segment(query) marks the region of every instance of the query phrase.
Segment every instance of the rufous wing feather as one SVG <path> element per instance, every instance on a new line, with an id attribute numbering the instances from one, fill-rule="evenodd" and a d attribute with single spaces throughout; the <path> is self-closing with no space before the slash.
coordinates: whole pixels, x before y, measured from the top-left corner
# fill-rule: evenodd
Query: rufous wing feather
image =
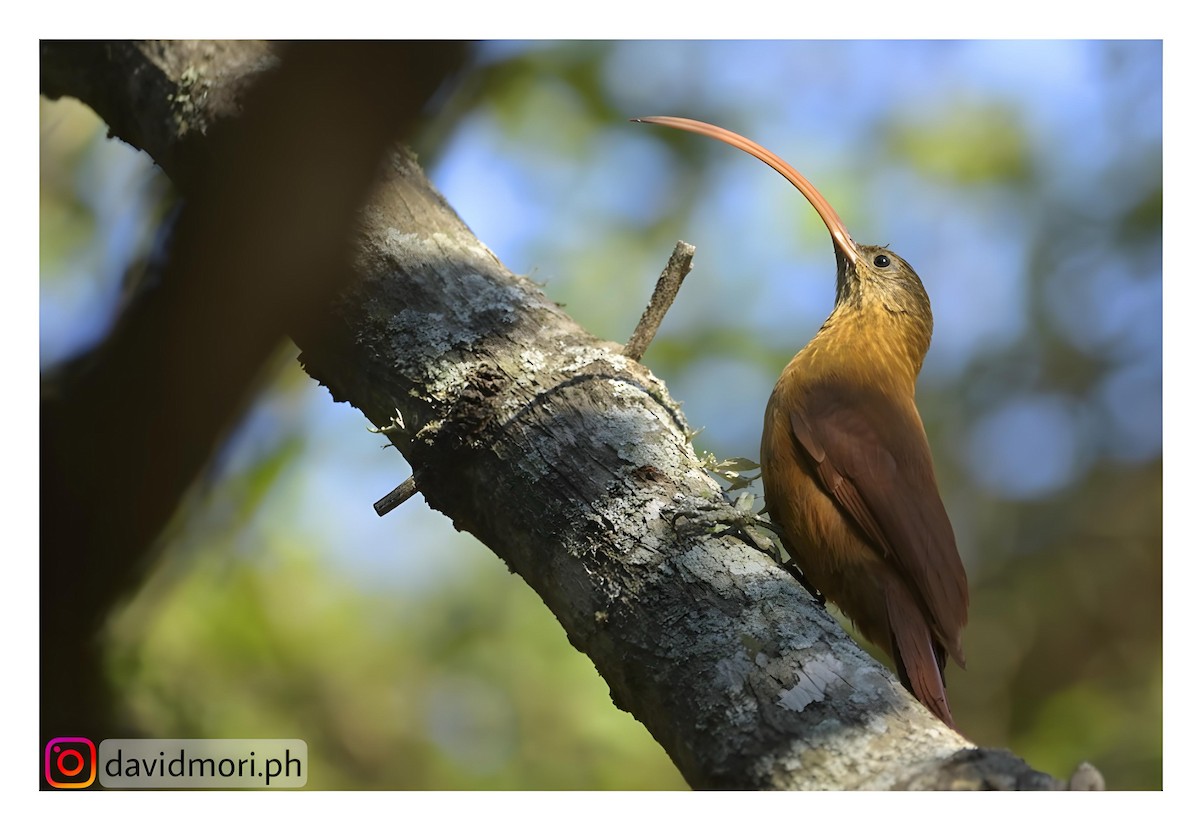
<path id="1" fill-rule="evenodd" d="M 929 447 L 914 405 L 900 406 L 887 396 L 830 382 L 812 386 L 790 413 L 794 437 L 813 462 L 822 485 L 909 586 L 931 624 L 937 639 L 961 666 L 964 662 L 960 636 L 967 619 L 967 583 L 950 522 L 937 490 Z"/>

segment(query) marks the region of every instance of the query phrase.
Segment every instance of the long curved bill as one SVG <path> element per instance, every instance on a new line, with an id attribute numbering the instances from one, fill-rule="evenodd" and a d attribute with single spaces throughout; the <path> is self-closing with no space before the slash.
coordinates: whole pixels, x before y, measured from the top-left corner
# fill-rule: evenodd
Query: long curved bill
<path id="1" fill-rule="evenodd" d="M 760 145 L 738 134 L 720 127 L 692 119 L 670 116 L 652 116 L 632 119 L 632 121 L 666 126 L 710 137 L 735 147 L 761 160 L 779 173 L 799 190 L 816 210 L 829 231 L 835 244 L 852 263 L 857 259 L 856 248 L 845 226 L 831 205 L 810 182 L 793 167 L 778 156 Z"/>

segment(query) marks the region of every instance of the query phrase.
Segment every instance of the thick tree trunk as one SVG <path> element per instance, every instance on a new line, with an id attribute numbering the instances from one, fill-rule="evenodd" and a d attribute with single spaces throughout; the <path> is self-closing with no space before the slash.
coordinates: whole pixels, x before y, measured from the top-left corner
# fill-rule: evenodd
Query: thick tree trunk
<path id="1" fill-rule="evenodd" d="M 695 788 L 1055 788 L 1061 784 L 1004 752 L 978 750 L 934 718 L 880 666 L 859 649 L 791 576 L 765 555 L 732 538 L 691 531 L 696 522 L 673 517 L 724 501 L 688 443 L 683 416 L 659 380 L 615 345 L 587 334 L 528 280 L 513 274 L 473 235 L 426 178 L 409 152 L 390 149 L 373 196 L 358 217 L 351 276 L 315 318 L 296 313 L 285 322 L 311 375 L 383 428 L 400 412 L 404 425 L 388 434 L 412 465 L 416 483 L 430 505 L 484 542 L 533 588 L 609 684 L 614 702 L 646 725 Z M 209 152 L 211 137 L 241 117 L 240 95 L 278 63 L 264 44 L 206 46 L 204 61 L 192 60 L 197 44 L 43 45 L 43 93 L 76 96 L 95 106 L 116 134 L 151 154 L 187 190 L 205 163 L 220 163 L 226 152 Z M 43 450 L 43 465 L 73 475 L 73 462 Z"/>

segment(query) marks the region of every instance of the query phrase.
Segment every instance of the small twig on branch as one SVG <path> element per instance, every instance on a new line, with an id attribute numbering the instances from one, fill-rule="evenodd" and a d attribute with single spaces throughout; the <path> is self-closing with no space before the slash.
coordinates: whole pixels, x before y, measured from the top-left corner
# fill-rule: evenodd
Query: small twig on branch
<path id="1" fill-rule="evenodd" d="M 401 484 L 375 503 L 374 507 L 378 515 L 382 517 L 403 503 L 418 491 L 414 476 L 410 476 Z M 405 430 L 405 425 L 402 413 L 396 408 L 396 413 L 388 425 L 380 427 L 368 427 L 368 431 L 375 434 L 391 435 Z M 394 444 L 385 444 L 384 448 L 394 446 Z"/>
<path id="2" fill-rule="evenodd" d="M 419 491 L 414 477 L 410 476 L 398 486 L 374 504 L 374 509 L 381 518 L 403 503 Z"/>
<path id="3" fill-rule="evenodd" d="M 1068 782 L 1067 789 L 1073 791 L 1106 791 L 1106 784 L 1101 772 L 1088 762 L 1083 762 L 1074 772 Z"/>
<path id="4" fill-rule="evenodd" d="M 678 291 L 684 278 L 691 269 L 695 246 L 679 240 L 657 283 L 649 303 L 624 349 L 624 356 L 640 362 Z"/>

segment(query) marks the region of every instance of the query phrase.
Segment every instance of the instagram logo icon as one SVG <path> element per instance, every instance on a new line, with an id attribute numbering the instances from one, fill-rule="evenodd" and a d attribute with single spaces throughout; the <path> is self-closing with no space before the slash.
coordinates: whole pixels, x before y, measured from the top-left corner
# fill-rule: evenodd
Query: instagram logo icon
<path id="1" fill-rule="evenodd" d="M 97 757 L 96 746 L 91 740 L 81 737 L 58 737 L 47 743 L 45 751 L 45 780 L 54 788 L 87 788 L 95 782 Z"/>

